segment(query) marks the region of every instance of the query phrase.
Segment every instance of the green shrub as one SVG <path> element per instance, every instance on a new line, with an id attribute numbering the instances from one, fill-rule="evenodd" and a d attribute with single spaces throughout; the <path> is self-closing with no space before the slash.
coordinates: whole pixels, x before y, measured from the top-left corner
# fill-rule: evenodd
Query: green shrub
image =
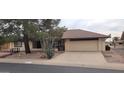
<path id="1" fill-rule="evenodd" d="M 47 58 L 50 59 L 54 56 L 54 50 L 51 48 L 47 48 L 45 52 L 46 52 Z"/>

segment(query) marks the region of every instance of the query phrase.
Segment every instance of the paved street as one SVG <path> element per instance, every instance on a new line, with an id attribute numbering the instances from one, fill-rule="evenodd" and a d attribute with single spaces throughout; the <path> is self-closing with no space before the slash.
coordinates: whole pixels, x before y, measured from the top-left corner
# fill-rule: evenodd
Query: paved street
<path id="1" fill-rule="evenodd" d="M 59 66 L 43 65 L 38 65 L 28 64 L 24 64 L 8 63 L 0 63 L 0 73 L 123 73 L 124 71 L 115 70 L 101 69 L 90 68 L 80 67 L 75 67 Z"/>

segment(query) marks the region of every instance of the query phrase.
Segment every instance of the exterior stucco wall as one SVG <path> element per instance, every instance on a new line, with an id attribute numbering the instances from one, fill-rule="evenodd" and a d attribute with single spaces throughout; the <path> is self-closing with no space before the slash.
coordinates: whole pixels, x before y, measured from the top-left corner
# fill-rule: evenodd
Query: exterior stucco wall
<path id="1" fill-rule="evenodd" d="M 2 45 L 1 46 L 1 50 L 4 49 L 9 49 L 10 47 L 10 43 L 6 43 Z"/>
<path id="2" fill-rule="evenodd" d="M 87 40 L 75 41 L 71 41 L 68 39 L 65 40 L 65 51 L 105 51 L 105 39 L 104 38 L 100 38 L 97 40 Z"/>
<path id="3" fill-rule="evenodd" d="M 69 44 L 70 40 L 68 39 L 66 39 L 65 42 L 65 51 L 69 51 Z"/>
<path id="4" fill-rule="evenodd" d="M 99 41 L 98 46 L 98 50 L 101 51 L 105 51 L 105 38 L 99 38 L 98 43 Z"/>
<path id="5" fill-rule="evenodd" d="M 1 50 L 8 50 L 8 51 L 13 48 L 17 48 L 14 46 L 14 42 L 8 42 L 10 43 L 5 43 L 5 44 L 1 46 Z M 22 41 L 22 47 L 17 47 L 20 48 L 20 51 L 25 51 L 24 41 L 23 43 Z M 32 42 L 30 40 L 29 43 L 30 49 L 33 49 Z"/>

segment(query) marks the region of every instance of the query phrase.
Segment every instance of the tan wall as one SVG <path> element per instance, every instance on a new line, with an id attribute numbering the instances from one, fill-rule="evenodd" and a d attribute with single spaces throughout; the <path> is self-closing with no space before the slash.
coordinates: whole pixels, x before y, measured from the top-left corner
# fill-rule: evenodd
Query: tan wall
<path id="1" fill-rule="evenodd" d="M 1 46 L 1 50 L 9 50 L 13 48 L 14 48 L 14 42 L 8 42 L 10 43 L 5 43 L 5 44 Z M 19 47 L 21 51 L 25 51 L 24 41 L 23 43 L 22 41 L 22 47 Z M 30 49 L 34 48 L 32 46 L 32 42 L 30 40 L 29 43 Z"/>
<path id="2" fill-rule="evenodd" d="M 10 42 L 10 46 L 9 49 L 14 48 L 14 43 L 12 42 Z"/>
<path id="3" fill-rule="evenodd" d="M 6 51 L 10 51 L 11 48 L 14 48 L 14 43 L 13 42 L 10 42 L 3 44 L 1 48 L 1 50 Z"/>
<path id="4" fill-rule="evenodd" d="M 105 39 L 100 39 L 98 40 L 89 40 L 75 41 L 65 40 L 65 51 L 105 51 Z"/>
<path id="5" fill-rule="evenodd" d="M 6 43 L 2 45 L 1 44 L 1 49 L 9 49 L 10 47 L 10 43 Z"/>
<path id="6" fill-rule="evenodd" d="M 99 38 L 98 49 L 100 51 L 105 51 L 105 38 Z"/>

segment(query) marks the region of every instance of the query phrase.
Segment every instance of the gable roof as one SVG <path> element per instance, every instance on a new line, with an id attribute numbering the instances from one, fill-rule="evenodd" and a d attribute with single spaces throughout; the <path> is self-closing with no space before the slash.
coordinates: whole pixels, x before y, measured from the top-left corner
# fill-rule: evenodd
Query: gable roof
<path id="1" fill-rule="evenodd" d="M 80 39 L 78 38 L 82 39 L 93 38 L 108 38 L 109 36 L 97 33 L 83 30 L 77 29 L 71 29 L 73 30 L 68 30 L 65 32 L 64 33 L 62 38 L 65 39 Z"/>
<path id="2" fill-rule="evenodd" d="M 121 40 L 124 40 L 124 32 L 122 32 Z"/>

